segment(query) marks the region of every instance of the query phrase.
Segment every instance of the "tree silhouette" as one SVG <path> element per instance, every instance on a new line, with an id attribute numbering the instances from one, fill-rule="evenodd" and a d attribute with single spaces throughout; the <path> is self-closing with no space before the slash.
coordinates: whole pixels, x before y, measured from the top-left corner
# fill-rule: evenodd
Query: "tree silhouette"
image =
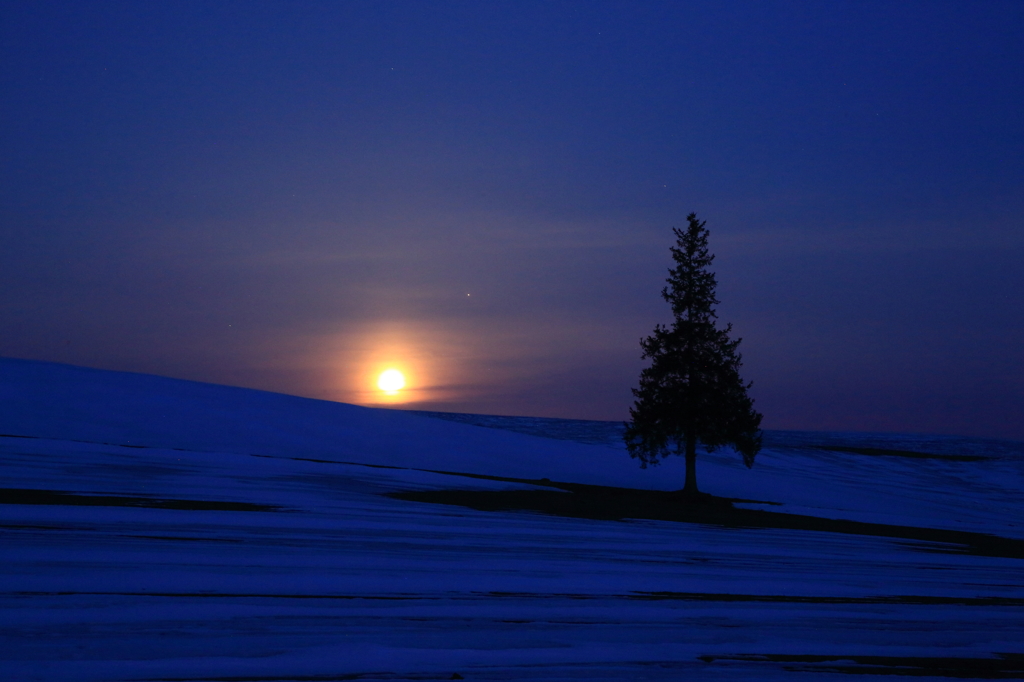
<path id="1" fill-rule="evenodd" d="M 760 414 L 753 409 L 753 400 L 746 394 L 751 385 L 740 378 L 741 355 L 736 351 L 741 339 L 730 340 L 731 323 L 720 329 L 716 326 L 716 276 L 708 269 L 714 258 L 707 250 L 708 231 L 692 212 L 686 230 L 672 228 L 678 242 L 670 250 L 675 263 L 661 296 L 672 306 L 674 321 L 670 327 L 657 325 L 652 335 L 642 340 L 643 358 L 651 360 L 651 365 L 641 372 L 638 389 L 632 389 L 637 402 L 630 410 L 632 421 L 626 424 L 624 438 L 631 457 L 640 459 L 643 469 L 672 454 L 685 455 L 686 467 L 684 494 L 698 494 L 695 465 L 698 441 L 709 451 L 730 445 L 741 453 L 747 466 L 751 467 L 761 445 Z"/>

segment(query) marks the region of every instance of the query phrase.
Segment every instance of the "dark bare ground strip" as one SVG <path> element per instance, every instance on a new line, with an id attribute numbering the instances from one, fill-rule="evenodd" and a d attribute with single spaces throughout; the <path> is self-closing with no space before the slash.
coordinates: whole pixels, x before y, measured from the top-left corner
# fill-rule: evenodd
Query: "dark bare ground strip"
<path id="1" fill-rule="evenodd" d="M 301 594 L 243 593 L 199 592 L 123 592 L 101 591 L 22 591 L 10 593 L 17 596 L 32 597 L 95 596 L 110 596 L 176 598 L 244 599 L 258 598 L 263 599 L 335 600 L 401 601 L 420 600 L 436 600 L 448 599 L 448 597 L 434 597 L 415 594 L 411 595 L 383 595 Z"/>
<path id="2" fill-rule="evenodd" d="M 667 600 L 723 602 L 801 603 L 847 605 L 955 605 L 989 607 L 994 606 L 1024 607 L 1024 598 L 990 596 L 986 597 L 911 595 L 887 595 L 852 597 L 800 595 L 763 595 L 720 593 L 640 592 L 635 592 L 629 595 L 629 599 L 654 601 Z"/>
<path id="3" fill-rule="evenodd" d="M 5 523 L 0 525 L 0 529 L 12 530 L 16 531 L 31 530 L 64 531 L 74 531 L 83 530 L 82 526 L 46 524 L 37 524 Z"/>
<path id="4" fill-rule="evenodd" d="M 717 660 L 774 663 L 782 663 L 785 670 L 801 672 L 912 676 L 919 677 L 932 676 L 968 679 L 1024 679 L 1024 653 L 1001 653 L 992 658 L 938 657 L 859 656 L 792 655 L 784 654 L 762 654 L 719 656 L 700 656 L 700 660 L 711 663 Z"/>
<path id="5" fill-rule="evenodd" d="M 138 682 L 329 682 L 353 680 L 386 680 L 390 681 L 409 680 L 461 680 L 466 678 L 457 673 L 423 673 L 403 674 L 391 672 L 368 672 L 360 673 L 285 675 L 256 675 L 234 676 L 175 677 L 145 678 Z"/>
<path id="6" fill-rule="evenodd" d="M 482 511 L 533 511 L 559 516 L 600 520 L 644 519 L 713 525 L 730 528 L 763 528 L 814 531 L 889 538 L 946 545 L 917 549 L 984 556 L 1024 559 L 1024 541 L 983 533 L 831 519 L 789 513 L 737 508 L 733 503 L 741 501 L 704 494 L 685 496 L 677 492 L 652 491 L 577 484 L 547 482 L 542 484 L 561 490 L 509 490 L 501 491 L 453 490 L 409 491 L 386 493 L 392 499 L 462 506 Z"/>
<path id="7" fill-rule="evenodd" d="M 918 459 L 931 459 L 962 462 L 970 462 L 987 461 L 993 458 L 979 455 L 956 455 L 927 453 L 903 450 L 863 447 L 821 445 L 806 446 L 820 450 L 851 453 L 872 456 L 891 456 Z"/>
<path id="8" fill-rule="evenodd" d="M 567 593 L 477 592 L 436 595 L 422 594 L 332 594 L 286 593 L 165 592 L 106 592 L 85 591 L 23 592 L 10 593 L 19 596 L 48 597 L 79 596 L 114 596 L 168 598 L 250 599 L 315 600 L 420 601 L 474 601 L 482 599 L 542 599 L 599 600 L 618 599 L 638 601 L 687 601 L 816 604 L 841 605 L 943 605 L 1024 607 L 1024 598 L 1000 597 L 958 597 L 915 595 L 890 595 L 855 597 L 791 595 L 760 595 L 725 593 L 633 592 L 626 594 Z"/>
<path id="9" fill-rule="evenodd" d="M 57 491 L 30 489 L 0 488 L 0 504 L 47 505 L 92 506 L 107 506 L 201 511 L 280 511 L 280 506 L 240 502 L 203 500 L 171 499 L 107 495 L 87 495 Z"/>

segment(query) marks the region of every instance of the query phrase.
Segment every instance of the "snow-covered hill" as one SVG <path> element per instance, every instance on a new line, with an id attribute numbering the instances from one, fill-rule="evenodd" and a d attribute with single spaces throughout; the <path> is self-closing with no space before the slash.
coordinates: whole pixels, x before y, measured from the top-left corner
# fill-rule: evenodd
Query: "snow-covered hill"
<path id="1" fill-rule="evenodd" d="M 698 523 L 641 507 L 607 520 L 572 511 L 579 499 L 660 499 L 683 483 L 680 460 L 642 471 L 615 438 L 616 424 L 377 410 L 256 391 L 21 360 L 0 361 L 0 680 L 282 680 L 399 679 L 826 679 L 851 673 L 1024 678 L 1024 443 L 946 437 L 769 432 L 755 468 L 747 471 L 733 452 L 703 453 L 698 464 L 703 491 L 742 500 L 728 518 L 709 517 Z"/>

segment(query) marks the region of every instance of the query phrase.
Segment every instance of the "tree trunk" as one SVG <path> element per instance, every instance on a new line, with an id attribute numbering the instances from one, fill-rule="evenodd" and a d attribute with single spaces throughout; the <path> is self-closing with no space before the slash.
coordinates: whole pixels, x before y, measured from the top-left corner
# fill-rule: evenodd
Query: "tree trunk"
<path id="1" fill-rule="evenodd" d="M 695 466 L 696 466 L 696 440 L 695 436 L 687 435 L 686 440 L 685 461 L 686 465 L 685 484 L 683 490 L 684 495 L 696 495 L 698 491 Z"/>

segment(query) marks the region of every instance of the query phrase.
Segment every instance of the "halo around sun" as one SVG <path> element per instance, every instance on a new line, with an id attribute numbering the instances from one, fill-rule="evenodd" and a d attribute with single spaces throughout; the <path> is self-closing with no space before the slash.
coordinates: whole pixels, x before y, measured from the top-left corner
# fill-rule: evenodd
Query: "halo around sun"
<path id="1" fill-rule="evenodd" d="M 377 383 L 378 388 L 388 394 L 392 395 L 396 393 L 405 386 L 405 377 L 398 369 L 387 369 L 379 375 Z"/>

